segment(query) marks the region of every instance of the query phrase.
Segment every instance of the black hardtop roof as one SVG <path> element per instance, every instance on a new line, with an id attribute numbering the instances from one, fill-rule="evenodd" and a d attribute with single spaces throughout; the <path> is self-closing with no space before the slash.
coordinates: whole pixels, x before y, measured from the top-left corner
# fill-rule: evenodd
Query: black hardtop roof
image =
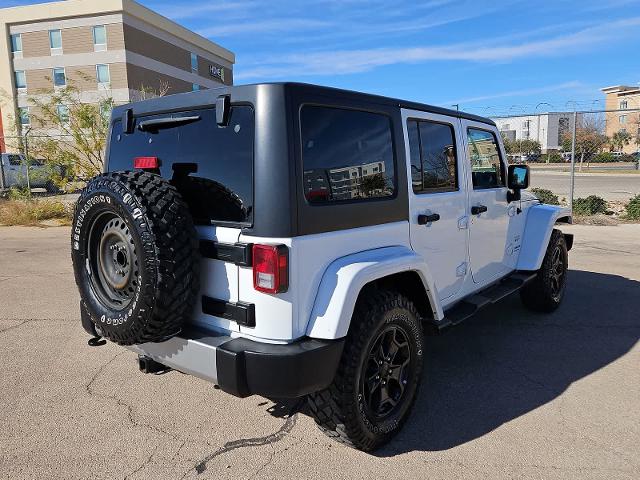
<path id="1" fill-rule="evenodd" d="M 494 122 L 488 118 L 464 112 L 431 105 L 388 97 L 337 88 L 297 82 L 265 82 L 261 83 L 233 86 L 222 86 L 217 88 L 177 94 L 145 100 L 115 107 L 113 112 L 114 118 L 120 116 L 125 109 L 132 108 L 135 114 L 145 114 L 162 111 L 178 110 L 182 108 L 192 108 L 203 105 L 214 105 L 216 97 L 221 94 L 231 94 L 235 91 L 245 91 L 254 90 L 262 86 L 273 86 L 304 91 L 315 94 L 338 98 L 351 99 L 393 106 L 471 120 L 495 126 Z"/>

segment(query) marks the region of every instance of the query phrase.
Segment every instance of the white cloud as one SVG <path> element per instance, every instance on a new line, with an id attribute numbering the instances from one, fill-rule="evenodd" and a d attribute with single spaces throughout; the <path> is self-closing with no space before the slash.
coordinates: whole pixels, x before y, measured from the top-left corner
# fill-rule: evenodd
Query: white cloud
<path id="1" fill-rule="evenodd" d="M 279 19 L 267 20 L 252 22 L 239 22 L 230 24 L 226 24 L 222 22 L 214 26 L 199 30 L 198 34 L 208 37 L 219 37 L 237 34 L 255 33 L 263 33 L 284 32 L 298 30 L 317 28 L 324 28 L 332 25 L 330 22 L 300 18 L 290 18 L 285 21 Z"/>
<path id="2" fill-rule="evenodd" d="M 284 78 L 293 76 L 316 75 L 335 75 L 367 72 L 376 68 L 398 64 L 418 63 L 428 61 L 506 62 L 534 57 L 564 56 L 582 51 L 593 46 L 600 46 L 609 41 L 621 41 L 625 33 L 632 32 L 640 25 L 640 17 L 633 17 L 628 19 L 615 21 L 585 28 L 575 33 L 556 36 L 550 39 L 525 42 L 514 45 L 504 45 L 503 39 L 497 38 L 484 43 L 468 43 L 428 47 L 394 48 L 324 51 L 312 53 L 298 53 L 255 62 L 245 70 L 238 68 L 234 75 L 236 79 L 259 78 Z"/>
<path id="3" fill-rule="evenodd" d="M 443 105 L 458 104 L 465 104 L 474 103 L 502 98 L 536 95 L 552 92 L 567 90 L 572 90 L 583 87 L 583 83 L 576 81 L 572 81 L 543 87 L 527 89 L 521 89 L 510 91 L 491 94 L 480 96 L 456 99 L 442 102 Z"/>

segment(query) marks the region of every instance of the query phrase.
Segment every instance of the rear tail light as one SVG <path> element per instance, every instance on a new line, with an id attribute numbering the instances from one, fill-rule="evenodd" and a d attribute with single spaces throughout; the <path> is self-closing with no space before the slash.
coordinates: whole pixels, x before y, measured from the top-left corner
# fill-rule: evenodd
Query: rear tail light
<path id="1" fill-rule="evenodd" d="M 158 157 L 135 157 L 134 160 L 134 169 L 155 169 L 159 168 L 159 161 Z"/>
<path id="2" fill-rule="evenodd" d="M 253 270 L 254 288 L 258 291 L 271 294 L 280 293 L 287 291 L 289 282 L 288 273 L 288 248 L 283 245 L 254 245 L 252 253 L 253 259 Z"/>

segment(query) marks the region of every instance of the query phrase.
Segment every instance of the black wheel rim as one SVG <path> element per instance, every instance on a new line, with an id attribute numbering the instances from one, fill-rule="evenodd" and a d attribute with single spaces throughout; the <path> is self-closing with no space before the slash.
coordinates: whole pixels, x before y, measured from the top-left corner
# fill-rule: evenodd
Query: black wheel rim
<path id="1" fill-rule="evenodd" d="M 92 287 L 102 304 L 113 310 L 125 310 L 132 300 L 139 281 L 138 260 L 137 253 L 132 235 L 124 220 L 115 213 L 105 213 L 96 218 L 90 231 L 88 241 L 88 266 Z"/>
<path id="2" fill-rule="evenodd" d="M 372 345 L 366 358 L 360 385 L 360 392 L 369 415 L 376 420 L 383 420 L 394 414 L 401 406 L 405 397 L 405 392 L 410 376 L 412 365 L 412 356 L 407 333 L 400 327 L 396 325 L 389 325 L 379 333 Z"/>
<path id="3" fill-rule="evenodd" d="M 553 250 L 550 273 L 550 280 L 551 294 L 554 300 L 558 302 L 562 295 L 564 287 L 565 281 L 566 269 L 564 257 L 564 253 L 560 245 Z"/>

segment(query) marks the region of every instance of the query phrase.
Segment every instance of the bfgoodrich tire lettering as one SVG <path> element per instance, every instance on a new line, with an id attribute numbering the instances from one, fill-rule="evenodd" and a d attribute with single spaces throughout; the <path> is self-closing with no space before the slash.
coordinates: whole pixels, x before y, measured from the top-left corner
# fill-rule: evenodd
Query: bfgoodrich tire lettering
<path id="1" fill-rule="evenodd" d="M 184 320 L 191 312 L 198 287 L 198 238 L 187 206 L 174 187 L 157 175 L 144 172 L 113 172 L 101 175 L 92 180 L 83 191 L 76 205 L 72 230 L 72 257 L 76 282 L 80 291 L 82 306 L 103 336 L 121 345 L 162 341 L 178 333 Z"/>
<path id="2" fill-rule="evenodd" d="M 417 394 L 423 361 L 423 336 L 420 318 L 414 305 L 404 296 L 391 292 L 372 289 L 358 302 L 336 376 L 332 384 L 325 390 L 308 396 L 309 411 L 322 431 L 330 437 L 360 450 L 369 451 L 379 447 L 390 440 L 401 429 L 409 414 Z M 380 365 L 381 372 L 373 372 L 372 359 L 379 360 L 370 354 L 375 353 L 381 335 L 389 337 L 391 331 L 402 332 L 397 338 L 399 343 L 407 343 L 403 359 L 409 359 L 407 374 L 400 373 L 397 380 L 405 382 L 401 394 L 396 383 L 395 406 L 374 413 L 363 389 L 363 380 L 370 378 L 375 382 L 388 377 L 388 364 Z M 387 350 L 383 357 L 392 360 Z M 395 371 L 391 376 L 398 375 Z"/>

